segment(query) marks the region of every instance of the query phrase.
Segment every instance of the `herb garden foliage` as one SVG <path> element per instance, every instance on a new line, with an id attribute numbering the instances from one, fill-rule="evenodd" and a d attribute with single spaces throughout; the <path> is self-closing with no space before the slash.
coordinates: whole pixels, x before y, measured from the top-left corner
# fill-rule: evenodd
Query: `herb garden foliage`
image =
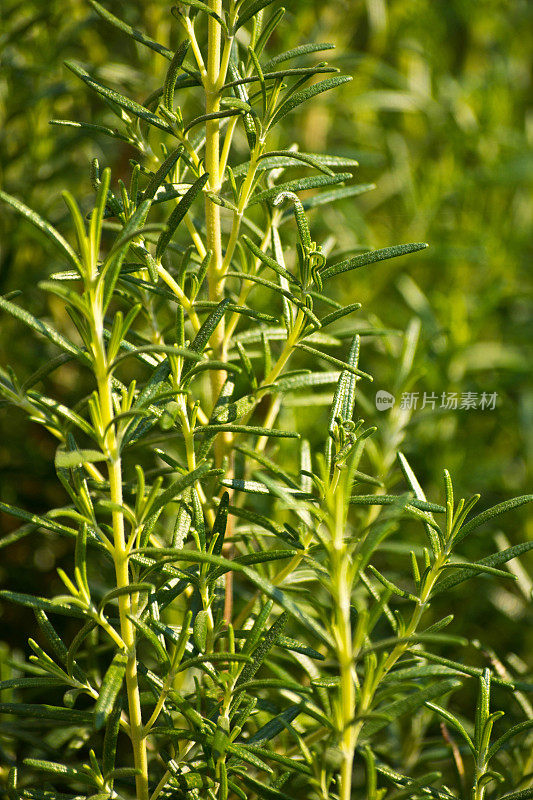
<path id="1" fill-rule="evenodd" d="M 428 502 L 406 457 L 397 453 L 404 491 L 390 495 L 379 478 L 365 473 L 365 449 L 374 431 L 355 415 L 357 383 L 371 378 L 359 365 L 358 303 L 343 307 L 330 296 L 336 281 L 354 281 L 353 270 L 426 247 L 411 243 L 339 259 L 322 252 L 305 211 L 355 193 L 352 159 L 271 147 L 270 130 L 301 105 L 349 80 L 315 57 L 332 46 L 315 43 L 268 56 L 265 49 L 284 12 L 268 0 L 233 2 L 187 0 L 174 7 L 176 50 L 154 41 L 93 0 L 91 5 L 108 23 L 160 56 L 161 87 L 141 104 L 104 84 L 77 62 L 66 65 L 115 114 L 115 122 L 55 121 L 127 142 L 137 152 L 127 183 L 92 162 L 95 205 L 86 217 L 68 191 L 64 195 L 76 234 L 75 245 L 18 199 L 2 192 L 1 199 L 48 236 L 65 266 L 39 285 L 64 303 L 71 321 L 63 333 L 33 316 L 13 296 L 0 298 L 0 308 L 48 340 L 55 355 L 22 384 L 10 367 L 1 372 L 1 394 L 57 439 L 56 472 L 68 502 L 40 516 L 0 502 L 0 509 L 23 521 L 9 542 L 42 531 L 72 540 L 73 568 L 58 573 L 66 588 L 59 597 L 41 597 L 5 590 L 1 598 L 34 609 L 41 644 L 30 638 L 30 661 L 11 660 L 12 676 L 1 682 L 0 731 L 9 798 L 217 798 L 369 798 L 532 798 L 530 757 L 515 752 L 533 726 L 528 684 L 513 679 L 493 657 L 490 668 L 471 667 L 452 657 L 461 641 L 445 632 L 452 617 L 427 621 L 431 599 L 479 576 L 513 579 L 505 564 L 533 547 L 517 543 L 473 563 L 465 557 L 466 537 L 493 518 L 532 499 L 524 496 L 472 516 L 478 497 L 456 501 L 450 477 L 445 473 L 443 504 Z M 279 420 L 287 394 L 308 394 L 328 383 L 335 389 L 322 451 L 317 452 Z M 39 390 L 51 372 L 68 361 L 92 376 L 94 390 L 70 408 Z M 382 565 L 385 541 L 413 520 L 424 538 Z M 478 699 L 471 721 L 453 714 L 453 694 L 475 681 Z M 419 757 L 401 762 L 406 720 L 414 717 L 422 728 Z M 507 726 L 501 724 L 490 686 L 498 687 L 497 701 L 516 700 Z M 198 101 L 198 115 L 186 120 L 179 109 L 182 96 L 190 94 Z M 402 369 L 409 371 L 416 331 L 407 331 Z M 430 763 L 448 760 L 446 781 Z M 301 200 L 300 191 L 326 189 Z"/>

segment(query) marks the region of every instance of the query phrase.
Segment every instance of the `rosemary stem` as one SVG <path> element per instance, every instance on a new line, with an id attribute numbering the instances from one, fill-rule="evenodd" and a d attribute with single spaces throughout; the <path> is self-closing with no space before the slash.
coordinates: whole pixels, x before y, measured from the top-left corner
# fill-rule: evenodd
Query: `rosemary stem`
<path id="1" fill-rule="evenodd" d="M 113 552 L 117 589 L 129 586 L 128 557 L 125 538 L 124 516 L 120 508 L 123 502 L 123 483 L 120 451 L 115 429 L 111 377 L 108 366 L 103 333 L 104 329 L 101 296 L 99 291 L 90 290 L 91 301 L 94 368 L 98 390 L 102 427 L 106 431 L 103 444 L 104 450 L 108 460 L 108 470 L 110 499 L 114 508 L 112 512 Z M 128 701 L 130 732 L 135 767 L 137 771 L 136 778 L 137 800 L 148 800 L 148 768 L 146 744 L 142 730 L 142 716 L 137 671 L 137 663 L 135 629 L 129 617 L 132 611 L 131 598 L 127 593 L 119 597 L 119 611 L 121 639 L 124 643 L 128 657 L 125 676 Z"/>
<path id="2" fill-rule="evenodd" d="M 219 303 L 223 297 L 224 285 L 222 280 L 223 272 L 222 240 L 220 218 L 220 208 L 206 193 L 205 204 L 207 249 L 213 253 L 208 273 L 209 300 Z M 207 70 L 205 81 L 206 115 L 220 111 L 220 93 L 218 84 L 220 72 L 221 42 L 221 26 L 211 15 L 208 22 L 208 37 Z M 209 176 L 208 188 L 214 193 L 218 193 L 220 186 L 220 119 L 211 119 L 206 121 L 205 165 Z M 224 320 L 222 319 L 212 335 L 211 342 L 215 359 L 221 359 L 224 337 Z M 216 402 L 224 381 L 224 374 L 220 371 L 211 371 L 211 380 L 212 402 Z M 222 16 L 222 0 L 209 0 L 209 8 L 219 16 Z M 217 459 L 221 457 L 220 452 Z"/>

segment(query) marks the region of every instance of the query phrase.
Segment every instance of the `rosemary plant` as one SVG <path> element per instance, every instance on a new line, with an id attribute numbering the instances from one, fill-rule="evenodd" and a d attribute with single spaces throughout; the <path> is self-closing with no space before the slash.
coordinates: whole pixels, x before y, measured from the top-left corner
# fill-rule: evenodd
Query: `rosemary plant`
<path id="1" fill-rule="evenodd" d="M 51 239 L 68 268 L 43 280 L 39 288 L 60 298 L 68 314 L 63 333 L 3 296 L 0 308 L 48 339 L 55 355 L 24 382 L 8 367 L 1 372 L 1 395 L 57 439 L 56 472 L 65 493 L 65 505 L 39 515 L 0 502 L 0 509 L 24 522 L 9 543 L 39 531 L 73 541 L 73 569 L 58 572 L 66 591 L 50 599 L 4 590 L 1 597 L 34 609 L 42 645 L 30 638 L 30 661 L 11 660 L 12 677 L 0 682 L 1 691 L 15 695 L 0 704 L 2 719 L 19 718 L 0 730 L 7 743 L 7 796 L 51 800 L 89 798 L 321 799 L 533 797 L 530 758 L 510 758 L 509 743 L 533 727 L 533 713 L 524 693 L 533 688 L 499 668 L 496 657 L 484 669 L 438 653 L 441 648 L 462 643 L 442 631 L 453 619 L 430 617 L 431 600 L 481 573 L 513 579 L 502 566 L 533 547 L 533 543 L 510 545 L 474 563 L 459 555 L 466 536 L 494 517 L 531 499 L 523 496 L 470 516 L 478 497 L 456 503 L 450 476 L 445 474 L 443 504 L 429 502 L 400 448 L 407 415 L 391 416 L 385 446 L 371 445 L 373 430 L 354 418 L 358 382 L 371 380 L 359 364 L 358 302 L 344 307 L 330 295 L 340 275 L 350 281 L 354 269 L 425 248 L 415 243 L 335 258 L 313 240 L 307 212 L 370 188 L 350 182 L 357 162 L 340 156 L 304 153 L 284 142 L 282 121 L 292 110 L 349 80 L 325 62 L 311 63 L 330 44 L 309 44 L 267 57 L 265 48 L 285 13 L 269 0 L 184 0 L 174 8 L 173 48 L 158 43 L 90 0 L 100 17 L 161 57 L 154 92 L 141 104 L 109 87 L 76 62 L 66 65 L 119 119 L 115 124 L 53 120 L 122 142 L 137 152 L 126 184 L 93 161 L 94 206 L 87 214 L 65 193 L 76 236 L 76 245 L 16 198 L 1 192 L 1 198 Z M 403 763 L 395 743 L 405 719 L 416 714 L 427 731 L 442 721 L 452 769 L 424 771 L 424 757 Z M 306 392 L 312 410 L 315 387 L 334 386 L 327 428 L 319 448 L 282 423 L 285 399 Z M 63 364 L 92 380 L 92 390 L 70 407 L 38 388 Z M 406 546 L 411 570 L 384 562 L 384 542 L 417 522 L 426 541 Z M 522 717 L 491 741 L 492 726 L 503 712 L 491 710 L 491 682 L 518 699 Z M 450 696 L 473 678 L 480 683 L 474 725 L 450 711 Z M 416 322 L 408 330 L 398 381 L 407 380 L 417 339 Z M 399 464 L 405 491 L 386 494 Z M 375 475 L 365 473 L 365 463 L 378 465 Z"/>

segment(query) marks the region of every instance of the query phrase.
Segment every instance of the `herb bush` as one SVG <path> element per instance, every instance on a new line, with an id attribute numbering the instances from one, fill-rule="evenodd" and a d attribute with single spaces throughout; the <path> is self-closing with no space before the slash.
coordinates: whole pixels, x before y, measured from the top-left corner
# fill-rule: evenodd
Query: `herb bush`
<path id="1" fill-rule="evenodd" d="M 2 598 L 34 609 L 41 644 L 30 638 L 30 660 L 8 659 L 0 726 L 9 798 L 269 798 L 532 798 L 529 730 L 533 725 L 529 683 L 510 674 L 493 653 L 482 668 L 456 656 L 464 640 L 447 632 L 452 616 L 432 616 L 431 603 L 471 578 L 511 580 L 521 573 L 501 568 L 533 547 L 533 543 L 507 545 L 475 562 L 463 556 L 469 533 L 532 497 L 519 497 L 472 515 L 478 496 L 456 502 L 450 475 L 445 472 L 442 504 L 429 502 L 400 447 L 409 412 L 391 414 L 384 444 L 372 445 L 374 429 L 355 416 L 357 383 L 371 378 L 359 365 L 358 303 L 343 305 L 331 296 L 337 282 L 353 281 L 355 269 L 423 249 L 424 244 L 401 245 L 342 257 L 314 242 L 307 212 L 361 192 L 352 182 L 353 159 L 287 149 L 282 124 L 291 111 L 350 80 L 314 57 L 331 46 L 312 43 L 270 56 L 265 49 L 284 14 L 267 0 L 183 2 L 173 10 L 177 50 L 157 43 L 92 0 L 93 7 L 111 25 L 156 53 L 154 80 L 161 85 L 142 104 L 118 93 L 74 61 L 68 68 L 105 102 L 119 122 L 55 121 L 126 142 L 137 152 L 127 182 L 92 161 L 95 206 L 85 215 L 70 192 L 63 193 L 76 233 L 76 247 L 40 216 L 5 191 L 0 198 L 47 235 L 68 267 L 39 284 L 63 303 L 70 319 L 61 332 L 5 296 L 0 307 L 45 338 L 59 351 L 22 382 L 11 368 L 2 369 L 1 394 L 59 441 L 54 466 L 68 502 L 40 516 L 1 502 L 0 510 L 24 521 L 8 543 L 41 531 L 73 541 L 73 566 L 58 573 L 66 589 L 50 599 L 5 589 Z M 321 448 L 312 448 L 294 427 L 281 424 L 291 398 L 298 397 L 303 423 L 319 414 L 316 393 L 329 385 L 335 388 Z M 53 371 L 68 363 L 79 365 L 80 387 L 90 375 L 92 389 L 69 406 L 40 391 Z M 419 328 L 414 322 L 406 332 L 396 378 L 399 389 L 409 384 Z M 474 682 L 478 700 L 470 718 L 454 713 L 454 696 Z M 322 189 L 300 200 L 299 191 Z"/>

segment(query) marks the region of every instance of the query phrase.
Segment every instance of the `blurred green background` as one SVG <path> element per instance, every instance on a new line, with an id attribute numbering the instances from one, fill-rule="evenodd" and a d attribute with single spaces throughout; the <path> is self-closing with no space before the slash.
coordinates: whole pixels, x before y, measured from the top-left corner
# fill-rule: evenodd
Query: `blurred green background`
<path id="1" fill-rule="evenodd" d="M 398 330 L 398 335 L 365 337 L 360 365 L 375 376 L 372 389 L 361 387 L 360 405 L 365 418 L 381 426 L 382 443 L 390 433 L 391 413 L 375 410 L 375 390 L 394 391 L 403 333 L 414 316 L 422 322 L 412 382 L 405 390 L 437 395 L 436 408 L 416 409 L 397 436 L 431 499 L 442 498 L 441 469 L 449 467 L 460 497 L 481 491 L 483 507 L 528 491 L 533 447 L 532 318 L 531 295 L 533 144 L 532 82 L 533 4 L 521 0 L 294 0 L 270 44 L 271 55 L 308 40 L 333 42 L 337 47 L 328 60 L 355 78 L 340 91 L 321 96 L 305 111 L 290 118 L 275 147 L 299 142 L 301 150 L 345 154 L 359 159 L 358 182 L 377 184 L 374 190 L 311 215 L 313 238 L 338 252 L 415 241 L 430 243 L 426 251 L 350 273 L 351 281 L 337 281 L 340 300 L 362 302 L 361 326 Z M 165 66 L 156 54 L 132 43 L 101 20 L 83 0 L 3 0 L 0 42 L 0 181 L 3 188 L 67 231 L 67 214 L 59 193 L 67 187 L 81 202 L 90 202 L 89 162 L 94 156 L 113 169 L 114 179 L 128 176 L 133 151 L 110 140 L 48 125 L 53 117 L 105 122 L 106 107 L 68 72 L 62 62 L 71 57 L 94 67 L 102 79 L 142 102 L 161 82 Z M 0 408 L 0 499 L 38 512 L 62 502 L 53 468 L 54 440 L 9 407 Z M 44 301 L 36 282 L 58 268 L 56 254 L 28 224 L 0 208 L 0 292 L 23 291 L 22 304 L 64 326 L 62 306 L 52 299 Z M 55 568 L 68 553 L 65 543 L 39 536 L 29 538 L 1 551 L 0 584 L 48 595 L 56 581 Z M 524 655 L 529 643 L 515 637 L 525 620 L 527 585 L 514 595 L 497 588 L 480 592 L 470 608 L 469 639 L 485 628 L 496 604 L 504 613 L 506 631 L 494 625 L 488 643 Z M 13 365 L 23 379 L 52 355 L 49 346 L 3 314 L 0 323 L 0 363 Z M 115 1 L 107 7 L 156 39 L 176 47 L 179 34 L 166 2 Z M 3 639 L 22 648 L 34 615 L 6 605 L 2 607 Z M 496 409 L 440 409 L 442 393 L 497 393 Z M 48 392 L 68 400 L 80 395 L 79 375 L 64 368 L 54 372 Z M 513 543 L 528 538 L 526 512 L 515 512 L 501 524 Z M 0 537 L 18 525 L 11 518 L 0 514 Z M 316 423 L 313 438 L 322 442 L 325 433 Z M 487 542 L 473 545 L 486 555 Z"/>

